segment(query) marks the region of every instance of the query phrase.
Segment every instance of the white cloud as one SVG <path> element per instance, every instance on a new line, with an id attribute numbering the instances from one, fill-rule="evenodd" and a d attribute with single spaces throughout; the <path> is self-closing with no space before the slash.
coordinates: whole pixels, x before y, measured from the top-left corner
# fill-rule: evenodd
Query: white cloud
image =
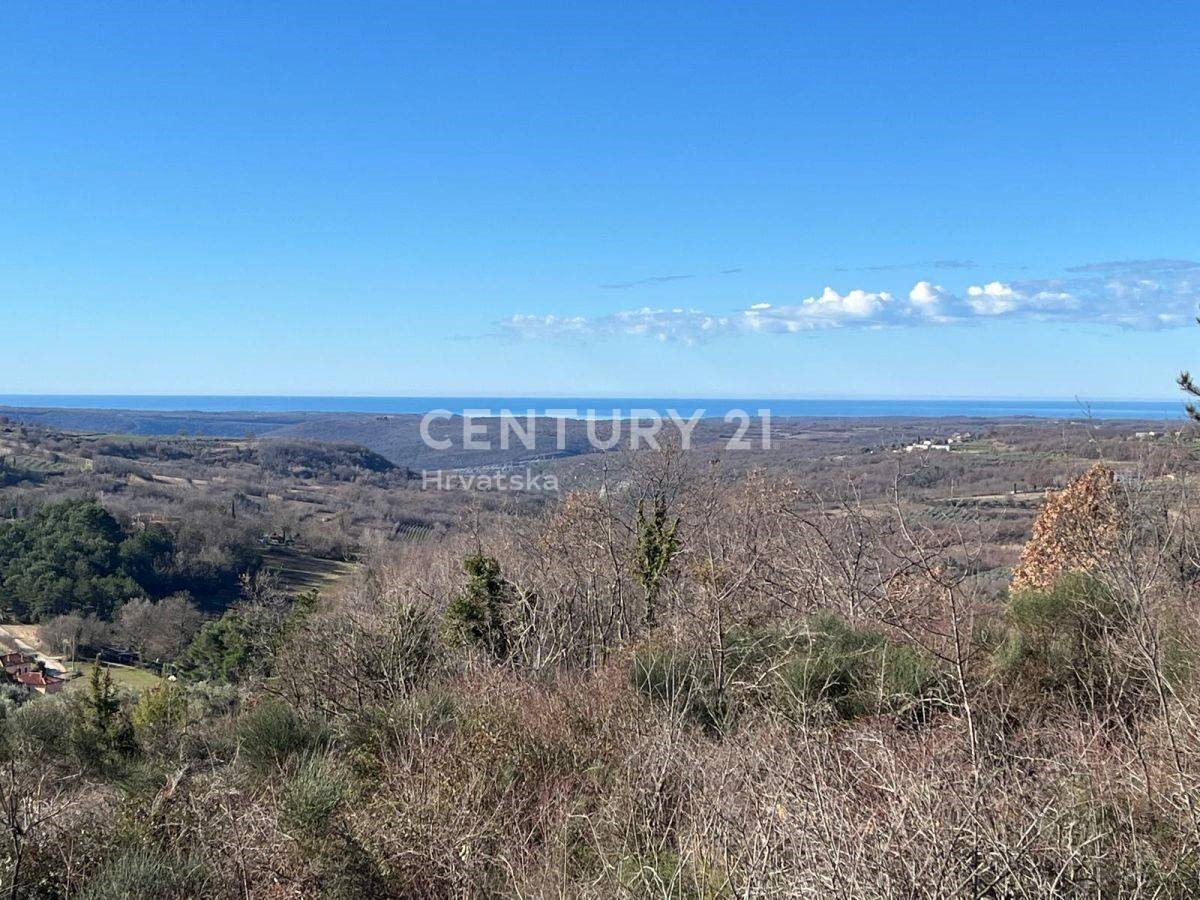
<path id="1" fill-rule="evenodd" d="M 944 323 L 956 321 L 966 314 L 959 299 L 941 285 L 935 285 L 928 281 L 918 281 L 909 292 L 908 297 L 913 312 L 931 322 Z"/>
<path id="2" fill-rule="evenodd" d="M 699 310 L 682 308 L 662 309 L 646 307 L 636 310 L 621 311 L 596 318 L 517 315 L 512 316 L 499 323 L 506 331 L 527 338 L 563 336 L 587 336 L 637 335 L 649 336 L 661 341 L 673 341 L 692 343 L 729 330 L 730 318 L 714 315 Z"/>
<path id="3" fill-rule="evenodd" d="M 895 301 L 894 297 L 886 292 L 873 293 L 855 289 L 844 295 L 827 286 L 820 295 L 807 298 L 798 305 L 785 305 L 777 306 L 765 303 L 758 303 L 743 311 L 741 323 L 745 329 L 762 332 L 797 332 L 826 327 L 834 327 L 855 322 L 867 322 L 885 318 Z"/>
<path id="4" fill-rule="evenodd" d="M 1193 324 L 1200 301 L 1200 264 L 1181 260 L 1148 260 L 1093 264 L 1069 269 L 1069 276 L 1062 278 L 994 282 L 968 288 L 967 301 L 978 315 L 1016 317 L 1038 320 L 1097 324 L 1139 329 L 1179 327 Z"/>
<path id="5" fill-rule="evenodd" d="M 977 315 L 988 316 L 995 316 L 1010 312 L 1017 309 L 1018 303 L 1013 290 L 1009 285 L 996 281 L 981 286 L 968 286 L 968 305 Z"/>
<path id="6" fill-rule="evenodd" d="M 1194 324 L 1200 295 L 1200 263 L 1177 260 L 1125 261 L 1070 268 L 1064 278 L 993 281 L 968 286 L 962 296 L 928 280 L 917 281 L 905 296 L 898 297 L 886 291 L 850 290 L 843 294 L 831 287 L 794 305 L 757 302 L 732 313 L 717 314 L 690 308 L 657 309 L 648 307 L 595 317 L 514 315 L 500 323 L 507 332 L 531 338 L 582 335 L 646 335 L 661 341 L 694 343 L 729 333 L 798 333 L 819 329 L 849 327 L 927 326 L 986 321 L 1025 320 L 1066 322 L 1143 329 L 1175 328 Z"/>
<path id="7" fill-rule="evenodd" d="M 530 337 L 553 336 L 570 333 L 589 333 L 590 323 L 586 317 L 561 317 L 553 315 L 540 316 L 517 314 L 504 321 L 505 327 Z"/>
<path id="8" fill-rule="evenodd" d="M 917 308 L 926 309 L 935 307 L 947 293 L 941 285 L 934 285 L 927 281 L 918 281 L 909 292 L 909 299 Z"/>

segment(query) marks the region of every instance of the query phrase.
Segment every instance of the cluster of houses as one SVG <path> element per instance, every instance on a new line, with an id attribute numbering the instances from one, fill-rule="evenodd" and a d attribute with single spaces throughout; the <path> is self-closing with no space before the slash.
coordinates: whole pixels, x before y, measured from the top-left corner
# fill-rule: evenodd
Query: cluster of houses
<path id="1" fill-rule="evenodd" d="M 21 687 L 31 694 L 53 694 L 59 692 L 67 680 L 59 674 L 45 666 L 44 662 L 18 649 L 13 649 L 0 654 L 0 663 L 3 667 L 5 681 Z"/>
<path id="2" fill-rule="evenodd" d="M 971 440 L 972 436 L 971 432 L 963 432 L 950 435 L 943 442 L 938 442 L 931 439 L 924 439 L 904 446 L 899 449 L 906 453 L 936 451 L 951 451 L 957 445 L 965 443 Z"/>
<path id="3" fill-rule="evenodd" d="M 1184 435 L 1184 430 L 1164 431 L 1159 432 L 1150 430 L 1152 431 L 1137 431 L 1134 435 L 1135 439 L 1140 440 L 1153 440 L 1171 438 L 1169 437 L 1179 438 Z"/>

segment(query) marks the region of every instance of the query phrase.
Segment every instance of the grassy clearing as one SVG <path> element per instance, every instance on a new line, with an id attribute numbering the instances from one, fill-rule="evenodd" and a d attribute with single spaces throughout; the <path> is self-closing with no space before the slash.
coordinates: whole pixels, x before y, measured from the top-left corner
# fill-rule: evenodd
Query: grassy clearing
<path id="1" fill-rule="evenodd" d="M 355 563 L 314 557 L 292 549 L 278 548 L 263 553 L 263 566 L 276 573 L 282 588 L 291 593 L 302 593 L 314 589 L 323 591 L 331 587 L 341 579 L 353 573 L 359 566 Z"/>
<path id="2" fill-rule="evenodd" d="M 161 677 L 147 670 L 133 667 L 125 667 L 102 664 L 108 670 L 114 682 L 119 685 L 128 687 L 138 691 L 157 686 L 162 681 Z M 82 685 L 86 686 L 96 663 L 74 663 L 73 668 L 79 672 L 79 677 L 73 680 L 72 687 Z"/>

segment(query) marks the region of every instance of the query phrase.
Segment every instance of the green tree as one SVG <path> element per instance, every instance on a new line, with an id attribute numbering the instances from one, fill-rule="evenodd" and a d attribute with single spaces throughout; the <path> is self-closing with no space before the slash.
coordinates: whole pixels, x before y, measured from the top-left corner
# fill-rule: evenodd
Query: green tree
<path id="1" fill-rule="evenodd" d="M 89 689 L 79 705 L 79 711 L 71 730 L 72 743 L 80 759 L 88 765 L 103 768 L 136 748 L 131 722 L 123 713 L 120 695 L 107 668 L 96 659 L 89 680 Z"/>
<path id="2" fill-rule="evenodd" d="M 635 527 L 636 539 L 634 550 L 634 561 L 635 571 L 643 589 L 644 605 L 644 620 L 647 627 L 653 628 L 657 623 L 657 603 L 663 579 L 681 546 L 678 534 L 680 519 L 669 520 L 667 499 L 659 493 L 653 499 L 649 513 L 645 500 L 638 502 Z"/>
<path id="3" fill-rule="evenodd" d="M 178 671 L 195 680 L 237 682 L 248 674 L 253 660 L 251 651 L 253 644 L 249 626 L 237 612 L 228 612 L 222 618 L 205 623 L 199 630 L 176 664 Z"/>
<path id="4" fill-rule="evenodd" d="M 173 536 L 164 528 L 155 524 L 125 539 L 118 548 L 122 571 L 153 595 L 165 593 L 171 589 L 171 571 L 174 554 Z"/>
<path id="5" fill-rule="evenodd" d="M 84 707 L 87 712 L 86 723 L 99 732 L 108 732 L 120 710 L 120 700 L 108 669 L 97 659 L 92 670 L 89 681 L 89 692 L 84 701 Z"/>
<path id="6" fill-rule="evenodd" d="M 1200 398 L 1200 385 L 1197 385 L 1188 371 L 1182 371 L 1177 379 L 1177 383 L 1182 390 L 1190 396 Z M 1190 418 L 1200 422 L 1200 411 L 1195 404 L 1189 402 L 1185 408 Z M 1196 320 L 1200 323 L 1200 318 Z"/>
<path id="7" fill-rule="evenodd" d="M 502 576 L 499 563 L 492 557 L 477 554 L 466 558 L 463 563 L 464 572 L 469 576 L 466 590 L 453 600 L 445 612 L 443 632 L 447 643 L 455 647 L 475 647 L 485 649 L 497 660 L 506 659 L 509 649 L 509 640 L 504 618 L 504 610 L 511 597 L 510 585 Z"/>

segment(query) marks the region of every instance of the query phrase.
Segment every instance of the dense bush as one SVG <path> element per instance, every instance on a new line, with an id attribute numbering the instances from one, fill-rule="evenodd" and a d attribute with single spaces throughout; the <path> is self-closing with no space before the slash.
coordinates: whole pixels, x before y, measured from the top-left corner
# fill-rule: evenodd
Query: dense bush
<path id="1" fill-rule="evenodd" d="M 1096 577 L 1077 573 L 1064 576 L 1047 589 L 1018 591 L 1009 598 L 1005 611 L 1006 630 L 996 642 L 993 658 L 998 672 L 1029 701 L 1039 702 L 1046 698 L 1067 702 L 1085 711 L 1130 712 L 1152 698 L 1157 678 L 1178 683 L 1191 669 L 1191 654 L 1184 648 L 1174 627 L 1162 628 L 1157 636 L 1158 653 L 1146 646 L 1135 631 L 1147 626 L 1135 604 Z"/>
<path id="2" fill-rule="evenodd" d="M 630 684 L 642 694 L 668 707 L 676 713 L 706 728 L 718 730 L 725 726 L 729 712 L 727 698 L 718 691 L 710 672 L 696 655 L 677 648 L 651 646 L 635 653 L 630 674 Z"/>
<path id="3" fill-rule="evenodd" d="M 649 646 L 635 653 L 630 682 L 640 692 L 708 728 L 720 731 L 728 730 L 749 707 L 763 707 L 808 721 L 831 714 L 844 720 L 877 713 L 893 714 L 906 722 L 922 721 L 938 703 L 944 677 L 929 654 L 910 644 L 894 641 L 875 631 L 853 627 L 834 614 L 813 616 L 804 628 L 792 632 L 777 628 L 735 629 L 728 634 L 719 652 L 723 680 L 718 679 L 713 653 L 701 648 Z"/>
<path id="4" fill-rule="evenodd" d="M 320 724 L 304 720 L 288 704 L 268 699 L 244 713 L 239 723 L 239 735 L 243 754 L 253 768 L 265 773 L 278 769 L 292 769 L 323 747 L 328 739 L 328 734 Z"/>
<path id="5" fill-rule="evenodd" d="M 157 686 L 143 691 L 132 708 L 131 721 L 138 744 L 148 754 L 169 755 L 177 746 L 188 724 L 189 712 L 188 696 L 184 689 L 175 683 L 164 681 Z"/>
<path id="6" fill-rule="evenodd" d="M 913 645 L 890 640 L 878 632 L 853 627 L 838 617 L 828 614 L 811 619 L 806 635 L 779 670 L 779 698 L 784 707 L 802 715 L 821 707 L 829 708 L 841 718 L 853 718 L 874 713 L 892 713 L 913 721 L 923 719 L 937 702 L 941 688 L 942 676 L 931 656 Z"/>
<path id="7" fill-rule="evenodd" d="M 104 862 L 86 885 L 80 896 L 81 900 L 121 900 L 153 897 L 162 900 L 190 900 L 197 897 L 210 896 L 217 880 L 210 868 L 202 861 L 194 857 L 163 853 L 159 850 L 146 848 L 120 852 Z"/>
<path id="8" fill-rule="evenodd" d="M 285 785 L 282 797 L 281 815 L 285 824 L 311 839 L 322 839 L 330 831 L 332 818 L 347 799 L 350 791 L 350 783 L 346 774 L 327 756 L 317 755 L 306 758 Z"/>

